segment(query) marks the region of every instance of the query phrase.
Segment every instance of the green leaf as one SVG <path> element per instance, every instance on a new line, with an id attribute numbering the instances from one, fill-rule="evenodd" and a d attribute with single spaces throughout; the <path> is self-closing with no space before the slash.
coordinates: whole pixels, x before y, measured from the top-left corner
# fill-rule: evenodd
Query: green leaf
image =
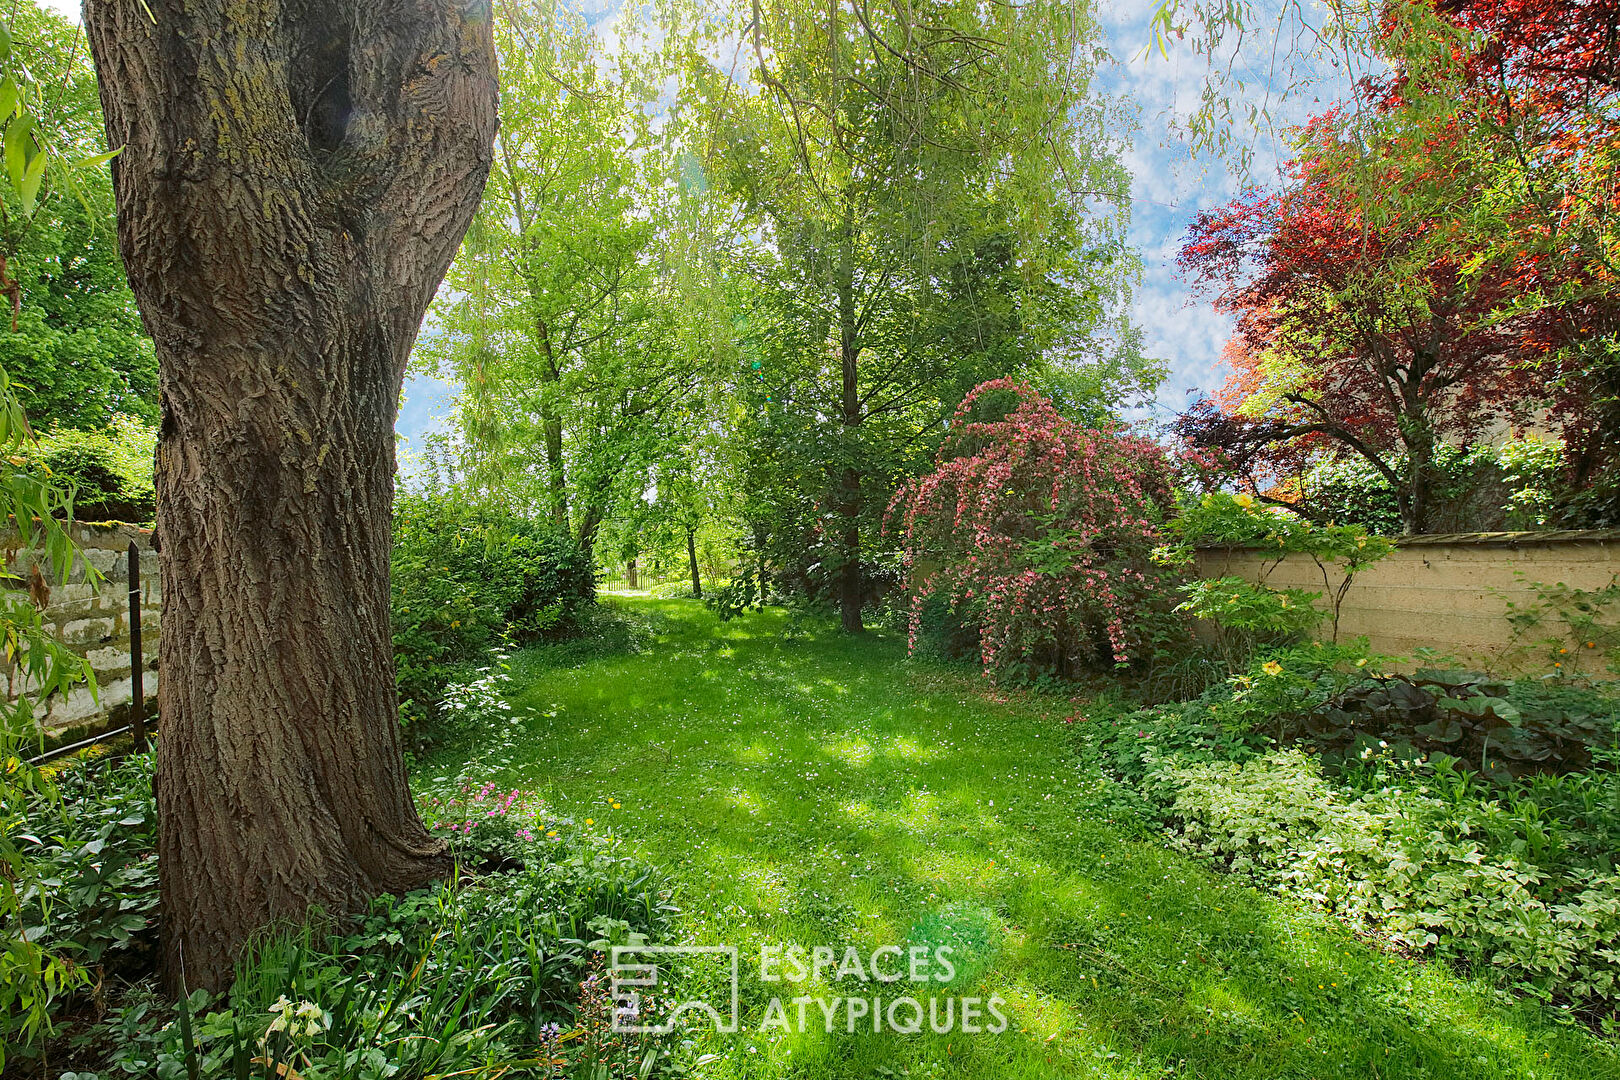
<path id="1" fill-rule="evenodd" d="M 45 176 L 47 160 L 47 153 L 37 152 L 26 166 L 17 194 L 23 205 L 23 212 L 25 216 L 31 213 Z"/>
<path id="2" fill-rule="evenodd" d="M 77 170 L 95 168 L 107 163 L 122 154 L 123 147 L 112 151 L 83 158 L 73 162 L 71 167 Z"/>
<path id="3" fill-rule="evenodd" d="M 14 191 L 21 192 L 25 170 L 28 164 L 28 145 L 34 122 L 33 118 L 25 114 L 20 114 L 7 123 L 3 139 L 3 150 L 6 168 Z"/>

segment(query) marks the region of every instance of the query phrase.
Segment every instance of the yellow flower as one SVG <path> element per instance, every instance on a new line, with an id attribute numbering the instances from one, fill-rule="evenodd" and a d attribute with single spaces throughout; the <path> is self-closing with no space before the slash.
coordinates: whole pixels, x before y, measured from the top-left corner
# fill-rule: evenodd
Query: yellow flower
<path id="1" fill-rule="evenodd" d="M 585 825 L 590 826 L 594 824 L 594 819 L 590 818 L 585 819 Z"/>
<path id="2" fill-rule="evenodd" d="M 554 837 L 558 836 L 557 830 L 551 830 L 547 832 L 547 837 Z"/>
<path id="3" fill-rule="evenodd" d="M 621 808 L 621 804 L 617 801 L 611 802 L 611 807 L 616 810 Z"/>
<path id="4" fill-rule="evenodd" d="M 1273 676 L 1281 674 L 1283 669 L 1279 662 L 1274 661 L 1270 661 L 1262 666 L 1262 670 L 1267 674 Z"/>
<path id="5" fill-rule="evenodd" d="M 1234 502 L 1239 506 L 1245 509 L 1250 509 L 1255 505 L 1255 501 L 1253 497 L 1245 493 L 1240 493 L 1234 497 Z"/>

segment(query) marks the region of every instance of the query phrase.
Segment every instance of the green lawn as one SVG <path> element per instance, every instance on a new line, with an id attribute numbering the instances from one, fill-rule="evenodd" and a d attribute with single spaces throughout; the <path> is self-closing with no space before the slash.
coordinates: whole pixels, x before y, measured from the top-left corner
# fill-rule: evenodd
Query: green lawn
<path id="1" fill-rule="evenodd" d="M 621 835 L 674 876 L 685 942 L 736 945 L 743 951 L 743 1033 L 696 1035 L 700 1049 L 722 1055 L 702 1076 L 793 1077 L 1562 1077 L 1620 1076 L 1620 1065 L 1606 1046 L 1526 1003 L 1514 1004 L 1441 968 L 1387 956 L 1307 911 L 1230 884 L 1127 821 L 1111 822 L 1110 784 L 1078 766 L 1059 700 L 994 701 L 974 673 L 906 662 L 903 641 L 879 635 L 850 640 L 830 630 L 783 640 L 784 616 L 766 611 L 722 626 L 695 602 L 632 600 L 665 620 L 656 645 L 638 654 L 560 663 L 555 652 L 533 651 L 516 659 L 525 729 L 509 765 L 488 764 L 487 777 L 542 792 L 560 813 Z M 947 994 L 1005 997 L 1012 1025 L 1004 1034 L 952 1035 L 828 1034 L 814 1005 L 808 1034 L 758 1030 L 771 996 L 895 994 L 880 985 L 766 985 L 757 978 L 760 945 L 878 945 L 951 941 L 961 970 Z"/>

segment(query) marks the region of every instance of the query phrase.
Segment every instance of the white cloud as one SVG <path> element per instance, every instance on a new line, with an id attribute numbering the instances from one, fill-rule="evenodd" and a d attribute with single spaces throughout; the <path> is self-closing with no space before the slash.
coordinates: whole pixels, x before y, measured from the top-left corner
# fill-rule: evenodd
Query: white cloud
<path id="1" fill-rule="evenodd" d="M 1236 197 L 1245 182 L 1263 183 L 1275 177 L 1283 153 L 1276 133 L 1233 131 L 1235 137 L 1246 138 L 1253 154 L 1247 178 L 1241 177 L 1230 163 L 1207 155 L 1194 156 L 1180 123 L 1197 109 L 1210 65 L 1183 43 L 1172 43 L 1168 57 L 1147 49 L 1157 0 L 1119 0 L 1098 12 L 1114 64 L 1100 75 L 1105 91 L 1128 98 L 1137 110 L 1139 128 L 1124 161 L 1133 178 L 1131 239 L 1143 261 L 1143 281 L 1133 297 L 1132 314 L 1144 333 L 1145 352 L 1168 362 L 1169 375 L 1152 412 L 1164 418 L 1186 407 L 1188 390 L 1216 391 L 1226 380 L 1221 352 L 1231 332 L 1232 318 L 1215 313 L 1208 300 L 1194 294 L 1174 266 L 1186 230 L 1199 210 L 1212 209 Z M 1249 70 L 1243 76 L 1250 89 L 1233 108 L 1249 102 L 1269 109 L 1277 126 L 1301 120 L 1320 106 L 1300 100 L 1280 101 L 1266 72 Z M 1277 15 L 1261 4 L 1261 19 Z M 1330 86 L 1323 86 L 1322 97 L 1333 97 Z"/>
<path id="2" fill-rule="evenodd" d="M 59 13 L 71 21 L 76 23 L 80 21 L 82 12 L 79 0 L 39 0 L 41 6 Z"/>

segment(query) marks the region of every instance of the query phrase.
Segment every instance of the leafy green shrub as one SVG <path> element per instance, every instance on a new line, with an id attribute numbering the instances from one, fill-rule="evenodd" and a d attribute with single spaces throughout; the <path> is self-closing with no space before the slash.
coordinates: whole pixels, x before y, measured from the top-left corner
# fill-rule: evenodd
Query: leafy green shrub
<path id="1" fill-rule="evenodd" d="M 1469 532 L 1546 528 L 1555 508 L 1565 462 L 1562 443 L 1531 437 L 1511 440 L 1500 445 L 1463 448 L 1446 445 L 1436 448 L 1432 518 L 1434 532 Z M 1404 532 L 1395 494 L 1384 475 L 1359 456 L 1337 455 L 1319 462 L 1302 476 L 1300 510 L 1318 521 L 1359 525 L 1376 534 L 1390 536 Z M 1404 459 L 1398 459 L 1397 472 L 1404 469 Z"/>
<path id="2" fill-rule="evenodd" d="M 196 993 L 172 1006 L 137 983 L 100 1023 L 80 1019 L 69 1047 L 80 1064 L 145 1076 L 350 1078 L 441 1074 L 500 1063 L 542 1076 L 583 1075 L 608 1060 L 611 1076 L 633 1076 L 651 1058 L 655 1064 L 681 1051 L 652 1041 L 616 1042 L 600 986 L 599 951 L 613 944 L 665 937 L 676 913 L 662 872 L 627 853 L 614 835 L 554 814 L 530 792 L 498 791 L 487 783 L 461 785 L 419 799 L 425 823 L 450 843 L 461 869 L 449 880 L 403 897 L 381 897 L 357 920 L 323 920 L 271 934 L 248 950 L 227 997 Z M 24 892 L 29 936 L 80 964 L 139 978 L 152 970 L 157 891 L 150 758 L 142 756 L 107 769 L 66 771 L 58 780 L 61 798 L 41 796 L 31 807 L 25 851 L 31 870 L 16 880 L 46 885 Z M 9 1011 L 0 1033 L 25 1062 L 37 1047 L 21 1046 Z M 65 991 L 50 1006 L 58 1016 L 78 1011 Z M 486 707 L 477 681 L 449 700 L 474 699 Z"/>
<path id="3" fill-rule="evenodd" d="M 433 723 L 443 689 L 461 670 L 485 658 L 496 646 L 564 637 L 576 631 L 581 612 L 594 602 L 595 572 L 590 560 L 572 539 L 555 531 L 549 523 L 469 507 L 447 500 L 407 494 L 396 501 L 392 577 L 392 620 L 402 720 L 418 745 L 438 736 Z"/>
<path id="4" fill-rule="evenodd" d="M 1185 568 L 1192 566 L 1198 546 L 1249 548 L 1282 556 L 1297 555 L 1311 559 L 1322 576 L 1323 592 L 1275 588 L 1234 576 L 1190 581 L 1179 588 L 1186 598 L 1175 611 L 1201 620 L 1212 650 L 1235 670 L 1250 666 L 1255 657 L 1282 648 L 1297 648 L 1326 623 L 1332 641 L 1337 642 L 1341 610 L 1346 596 L 1358 573 L 1393 552 L 1393 544 L 1357 525 L 1319 525 L 1283 507 L 1261 508 L 1253 496 L 1215 493 L 1182 503 L 1169 528 L 1175 542 L 1156 549 L 1154 559 L 1162 565 Z"/>
<path id="5" fill-rule="evenodd" d="M 906 629 L 912 633 L 912 653 L 917 656 L 956 661 L 979 660 L 981 656 L 981 616 L 972 601 L 953 603 L 948 596 L 932 592 L 907 612 Z"/>
<path id="6" fill-rule="evenodd" d="M 712 586 L 705 594 L 704 603 L 723 622 L 753 611 L 762 610 L 768 601 L 769 584 L 756 568 L 744 566 L 729 580 Z"/>
<path id="7" fill-rule="evenodd" d="M 156 868 L 156 813 L 152 790 L 152 755 L 138 755 L 110 765 L 76 765 L 35 786 L 7 786 L 4 828 L 8 855 L 3 875 L 7 901 L 1 964 L 10 995 L 0 996 L 0 1060 L 37 1058 L 39 1035 L 48 1034 L 78 987 L 101 984 L 107 975 L 143 974 L 156 958 L 158 887 Z M 22 1000 L 30 981 L 13 969 L 17 965 L 41 975 L 42 1001 Z M 33 1003 L 50 1015 L 35 1012 Z"/>
<path id="8" fill-rule="evenodd" d="M 1476 817 L 1500 815 L 1500 804 L 1464 790 L 1464 798 L 1443 796 L 1451 763 L 1409 765 L 1397 782 L 1363 794 L 1342 792 L 1324 778 L 1319 762 L 1298 750 L 1282 750 L 1241 761 L 1189 761 L 1174 755 L 1152 762 L 1148 790 L 1175 792 L 1163 808 L 1177 845 L 1281 892 L 1291 894 L 1404 945 L 1465 961 L 1539 995 L 1568 1000 L 1593 1011 L 1610 1012 L 1620 985 L 1620 877 L 1608 861 L 1554 870 L 1536 863 L 1524 844 L 1501 844 L 1477 827 Z"/>
<path id="9" fill-rule="evenodd" d="M 1614 744 L 1620 736 L 1620 701 L 1588 688 L 1531 679 L 1498 681 L 1480 673 L 1421 669 L 1412 676 L 1387 675 L 1350 687 L 1299 718 L 1299 725 L 1288 734 L 1311 741 L 1328 751 L 1330 760 L 1354 754 L 1373 741 L 1410 748 L 1414 753 L 1444 753 L 1461 758 L 1486 776 L 1516 775 L 1538 770 L 1565 771 L 1587 768 L 1595 751 Z"/>
<path id="10" fill-rule="evenodd" d="M 1257 644 L 1281 644 L 1300 640 L 1324 621 L 1326 613 L 1313 606 L 1322 594 L 1296 589 L 1272 589 L 1235 576 L 1192 581 L 1180 590 L 1188 597 L 1177 609 L 1243 635 Z"/>
<path id="11" fill-rule="evenodd" d="M 169 1011 L 157 1002 L 133 1002 L 108 1018 L 116 1065 L 129 1074 L 204 1078 L 301 1076 L 308 1080 L 497 1073 L 520 1067 L 530 1076 L 594 1075 L 625 1076 L 676 1051 L 649 1038 L 635 1040 L 604 1074 L 590 1072 L 611 1040 L 611 1009 L 604 1009 L 598 949 L 665 934 L 673 911 L 652 869 L 618 854 L 612 840 L 579 836 L 555 842 L 530 867 L 477 878 L 457 878 L 405 896 L 378 898 L 364 918 L 324 934 L 311 925 L 263 940 L 242 959 L 229 997 L 213 999 L 201 991 L 176 1004 L 172 1023 L 162 1023 Z"/>
<path id="12" fill-rule="evenodd" d="M 75 518 L 88 521 L 113 520 L 135 523 L 151 523 L 155 514 L 154 470 L 157 427 L 137 418 L 121 414 L 114 417 L 110 427 L 103 431 L 62 430 L 43 437 L 27 456 L 30 462 L 73 489 Z"/>
<path id="13" fill-rule="evenodd" d="M 1581 589 L 1562 583 L 1525 582 L 1532 595 L 1530 600 L 1507 600 L 1507 619 L 1513 631 L 1513 645 L 1519 652 L 1535 656 L 1560 676 L 1594 675 L 1600 663 L 1612 674 L 1620 674 L 1620 574 L 1601 588 Z"/>
<path id="14" fill-rule="evenodd" d="M 1325 707 L 1333 699 L 1369 679 L 1365 669 L 1371 663 L 1364 638 L 1345 645 L 1310 643 L 1272 651 L 1264 658 L 1254 658 L 1245 672 L 1232 676 L 1224 693 L 1204 696 L 1213 721 L 1230 731 L 1266 733 L 1279 743 L 1288 739 L 1305 719 Z"/>
<path id="15" fill-rule="evenodd" d="M 56 777 L 56 791 L 32 801 L 25 811 L 31 833 L 26 837 L 22 856 L 33 865 L 32 881 L 22 893 L 23 921 L 31 938 L 84 964 L 136 970 L 150 961 L 157 931 L 156 807 L 152 789 L 154 755 L 141 753 L 104 766 L 93 763 L 74 766 Z"/>
<path id="16" fill-rule="evenodd" d="M 569 638 L 538 643 L 511 657 L 511 667 L 520 673 L 523 683 L 533 682 L 545 671 L 578 665 L 587 661 L 604 657 L 640 654 L 649 651 L 665 628 L 667 621 L 662 613 L 622 602 L 606 596 L 593 605 L 580 611 L 576 621 L 577 632 Z"/>

